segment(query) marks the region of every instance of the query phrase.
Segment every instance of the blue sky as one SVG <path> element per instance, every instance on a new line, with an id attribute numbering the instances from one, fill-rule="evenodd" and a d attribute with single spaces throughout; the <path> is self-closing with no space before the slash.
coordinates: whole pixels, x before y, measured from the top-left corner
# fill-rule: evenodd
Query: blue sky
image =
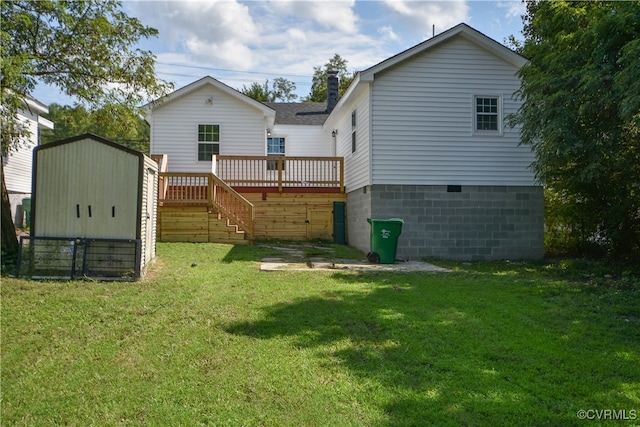
<path id="1" fill-rule="evenodd" d="M 144 24 L 159 29 L 159 38 L 144 41 L 139 47 L 153 52 L 157 57 L 156 71 L 160 79 L 173 82 L 177 89 L 208 74 L 237 89 L 282 76 L 296 83 L 296 92 L 301 98 L 309 93 L 314 66 L 324 65 L 336 52 L 347 60 L 350 72 L 365 69 L 431 37 L 435 25 L 435 35 L 463 22 L 501 43 L 511 34 L 521 39 L 523 5 L 520 0 L 487 1 L 469 0 L 420 1 L 410 0 L 342 0 L 336 1 L 290 0 L 260 1 L 216 0 L 146 1 L 123 1 L 123 9 L 128 15 L 136 17 Z M 57 89 L 39 86 L 33 95 L 44 103 L 72 104 L 73 100 L 62 96 Z"/>

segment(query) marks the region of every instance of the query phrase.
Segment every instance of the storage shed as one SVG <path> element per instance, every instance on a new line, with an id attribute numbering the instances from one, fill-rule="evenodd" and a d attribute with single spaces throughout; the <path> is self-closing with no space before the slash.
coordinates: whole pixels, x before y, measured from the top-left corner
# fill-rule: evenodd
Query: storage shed
<path id="1" fill-rule="evenodd" d="M 40 146 L 34 149 L 32 189 L 31 235 L 23 242 L 20 266 L 25 275 L 33 277 L 88 277 L 117 280 L 139 278 L 142 270 L 155 256 L 158 172 L 157 163 L 144 154 L 91 134 L 80 136 Z"/>

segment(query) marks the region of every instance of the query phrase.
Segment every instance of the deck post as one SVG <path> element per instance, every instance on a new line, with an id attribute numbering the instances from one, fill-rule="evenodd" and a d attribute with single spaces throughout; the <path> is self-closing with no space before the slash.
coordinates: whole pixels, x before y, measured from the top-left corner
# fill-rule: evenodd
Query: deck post
<path id="1" fill-rule="evenodd" d="M 277 159 L 278 173 L 278 189 L 279 193 L 282 193 L 282 176 L 283 164 L 283 160 L 281 157 Z"/>
<path id="2" fill-rule="evenodd" d="M 211 175 L 207 177 L 207 206 L 209 211 L 213 210 L 215 196 L 214 191 L 215 193 L 215 185 L 213 177 L 214 175 L 215 174 L 211 174 Z"/>
<path id="3" fill-rule="evenodd" d="M 344 157 L 341 157 L 337 160 L 339 160 L 340 174 L 340 192 L 343 193 L 345 192 L 344 181 Z"/>

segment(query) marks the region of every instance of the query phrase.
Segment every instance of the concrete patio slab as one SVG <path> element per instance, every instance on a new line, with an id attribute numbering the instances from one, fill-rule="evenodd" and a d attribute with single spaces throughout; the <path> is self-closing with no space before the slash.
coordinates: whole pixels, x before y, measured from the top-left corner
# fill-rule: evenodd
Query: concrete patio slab
<path id="1" fill-rule="evenodd" d="M 343 271 L 370 271 L 399 272 L 450 272 L 451 270 L 433 265 L 429 263 L 416 261 L 400 262 L 393 264 L 370 264 L 365 261 L 349 260 L 329 260 L 316 258 L 308 260 L 307 262 L 289 261 L 281 259 L 266 258 L 262 260 L 260 271 L 334 271 L 338 270 Z"/>

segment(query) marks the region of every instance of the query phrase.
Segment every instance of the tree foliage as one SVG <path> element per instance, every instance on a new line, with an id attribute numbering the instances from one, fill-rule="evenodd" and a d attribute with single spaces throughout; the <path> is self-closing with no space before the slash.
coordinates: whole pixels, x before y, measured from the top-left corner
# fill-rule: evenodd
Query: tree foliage
<path id="1" fill-rule="evenodd" d="M 158 99 L 170 90 L 170 85 L 157 79 L 154 70 L 155 56 L 150 52 L 134 48 L 140 39 L 156 36 L 158 30 L 142 25 L 137 19 L 129 17 L 121 11 L 121 2 L 114 0 L 35 1 L 23 0 L 0 1 L 0 21 L 1 94 L 0 125 L 2 129 L 1 147 L 4 153 L 17 144 L 27 131 L 19 126 L 15 119 L 18 111 L 26 107 L 25 99 L 31 94 L 40 82 L 58 88 L 63 92 L 93 109 L 105 105 L 119 105 L 134 111 L 138 105 L 149 100 Z M 11 222 L 11 218 L 5 218 L 3 210 L 3 235 L 9 234 L 4 225 Z M 8 251 L 15 250 L 17 242 L 9 247 L 2 247 Z"/>
<path id="2" fill-rule="evenodd" d="M 288 80 L 282 77 L 277 77 L 269 86 L 269 79 L 262 83 L 253 82 L 248 88 L 244 85 L 240 91 L 244 94 L 260 102 L 274 102 L 278 101 L 285 102 L 290 102 L 296 99 L 298 97 L 295 93 L 296 87 L 295 83 Z"/>
<path id="3" fill-rule="evenodd" d="M 527 1 L 527 13 L 523 18 L 525 39 L 520 52 L 531 61 L 521 69 L 522 86 L 519 93 L 524 103 L 512 122 L 522 125 L 522 142 L 531 145 L 536 154 L 534 169 L 538 177 L 556 197 L 556 202 L 563 201 L 562 218 L 552 226 L 574 231 L 581 244 L 597 245 L 616 256 L 637 257 L 640 249 L 640 60 L 640 2 L 622 2 Z"/>
<path id="4" fill-rule="evenodd" d="M 274 100 L 278 100 L 284 102 L 288 102 L 293 101 L 298 97 L 295 93 L 296 87 L 295 83 L 281 77 L 279 77 L 274 79 L 272 86 L 272 92 Z"/>
<path id="5" fill-rule="evenodd" d="M 315 66 L 312 80 L 312 84 L 309 95 L 304 100 L 307 102 L 325 102 L 327 99 L 327 79 L 328 71 L 333 70 L 338 72 L 339 84 L 339 96 L 342 97 L 355 77 L 355 73 L 348 73 L 347 66 L 348 61 L 336 53 L 324 66 Z"/>
<path id="6" fill-rule="evenodd" d="M 12 129 L 16 111 L 23 106 L 25 97 L 31 94 L 39 82 L 57 87 L 64 93 L 91 107 L 99 107 L 106 104 L 120 104 L 132 109 L 146 101 L 159 98 L 171 88 L 156 78 L 154 70 L 155 57 L 151 52 L 133 48 L 140 39 L 156 36 L 157 30 L 142 25 L 137 19 L 129 17 L 121 11 L 120 1 L 109 0 L 39 1 L 15 0 L 1 2 L 1 9 L 2 105 L 2 129 Z M 2 150 L 8 149 L 15 140 L 16 134 L 2 131 Z"/>
<path id="7" fill-rule="evenodd" d="M 48 119 L 55 123 L 55 129 L 42 131 L 42 143 L 49 143 L 87 133 L 92 133 L 133 149 L 149 154 L 150 131 L 149 127 L 140 114 L 120 104 L 112 104 L 104 106 L 98 109 L 90 110 L 81 105 L 71 106 L 65 106 L 53 103 L 49 108 Z"/>

